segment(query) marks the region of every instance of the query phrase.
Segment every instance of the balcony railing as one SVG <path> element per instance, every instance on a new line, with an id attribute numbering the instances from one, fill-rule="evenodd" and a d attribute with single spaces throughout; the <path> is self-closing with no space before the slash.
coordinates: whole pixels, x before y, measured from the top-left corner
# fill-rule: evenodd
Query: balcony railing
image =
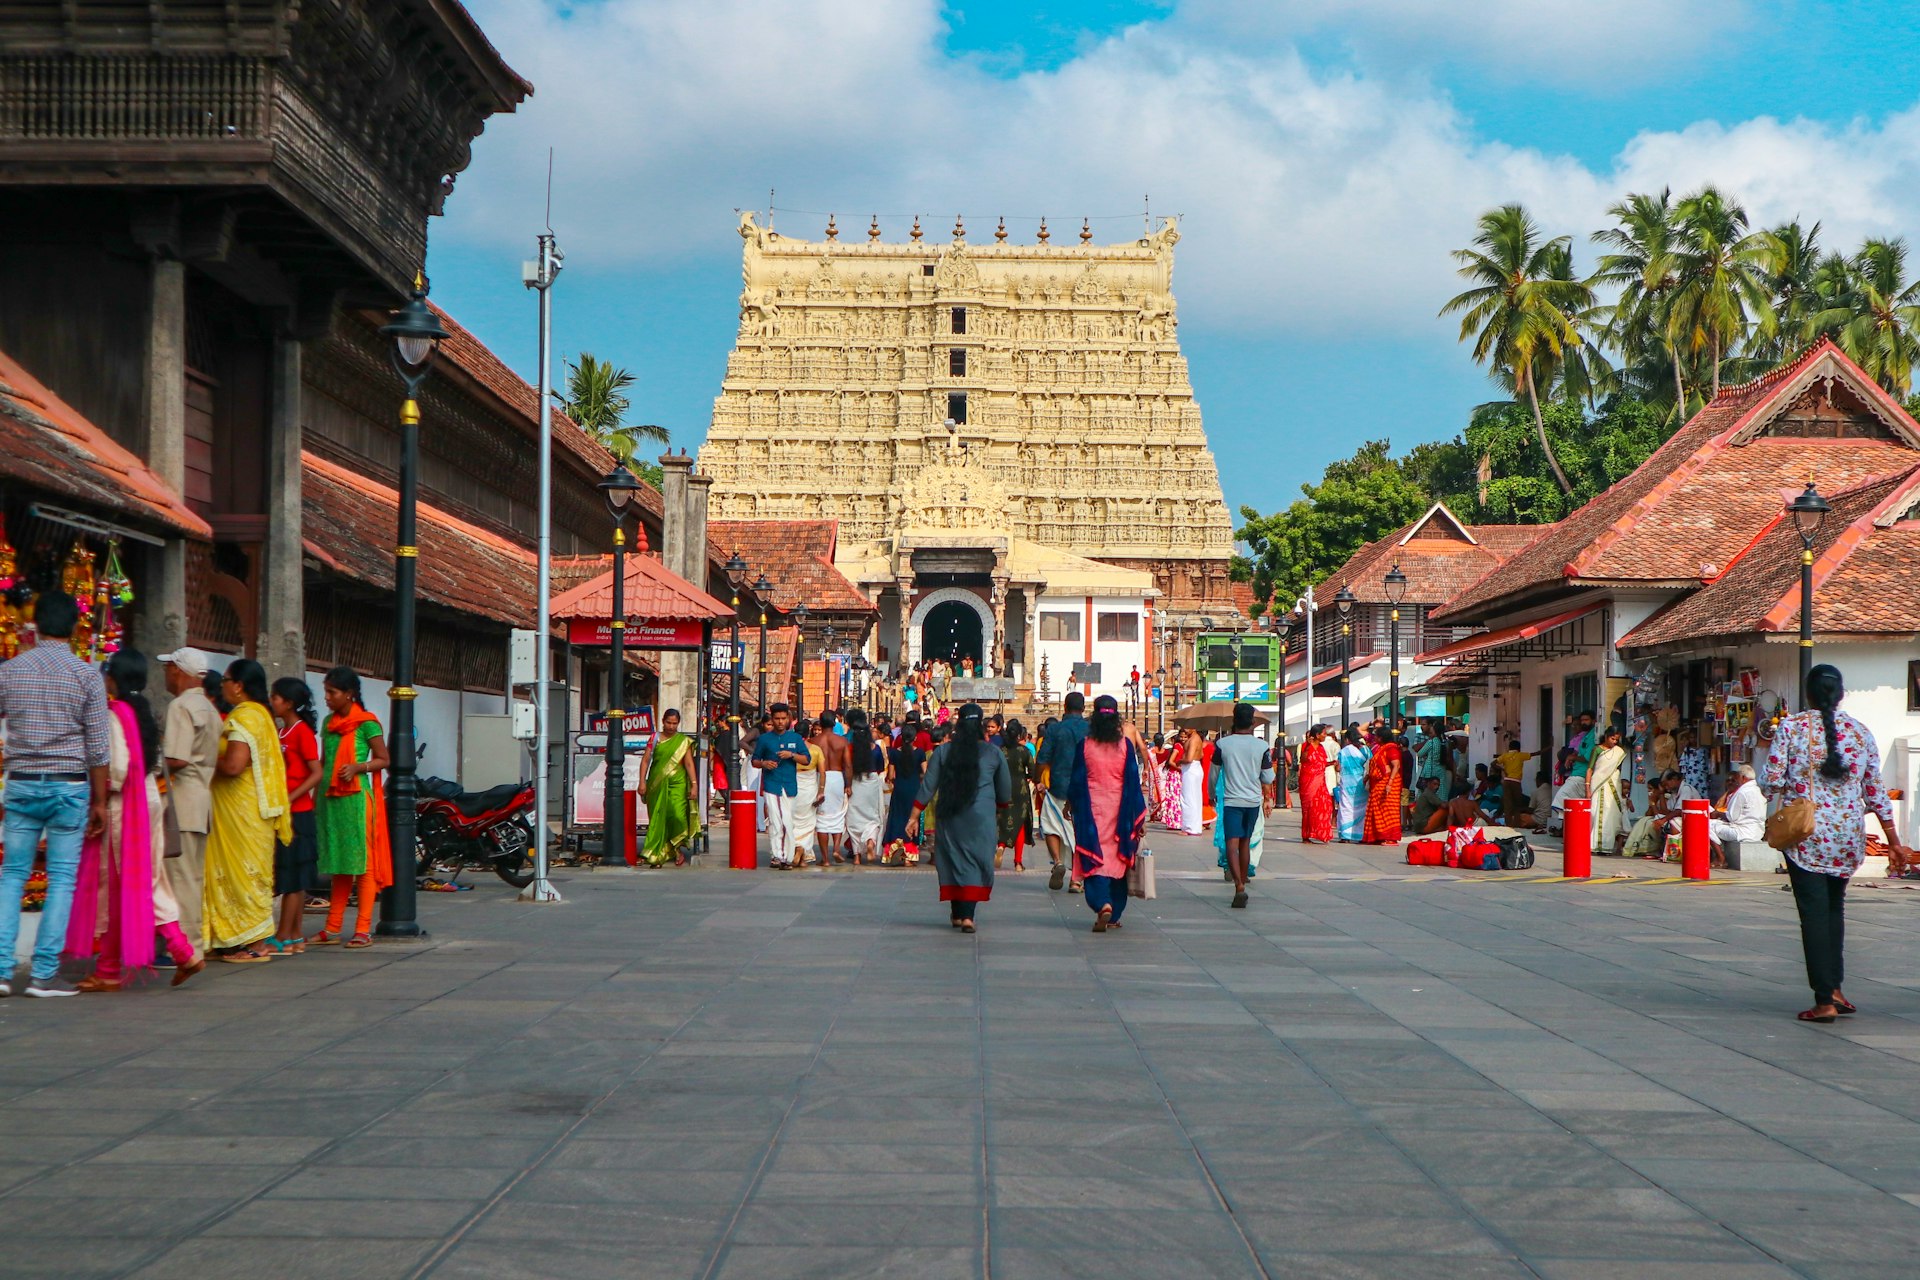
<path id="1" fill-rule="evenodd" d="M 0 57 L 0 139 L 91 141 L 211 141 L 264 136 L 267 114 L 263 65 L 257 60 L 218 56 L 75 56 L 35 54 Z"/>

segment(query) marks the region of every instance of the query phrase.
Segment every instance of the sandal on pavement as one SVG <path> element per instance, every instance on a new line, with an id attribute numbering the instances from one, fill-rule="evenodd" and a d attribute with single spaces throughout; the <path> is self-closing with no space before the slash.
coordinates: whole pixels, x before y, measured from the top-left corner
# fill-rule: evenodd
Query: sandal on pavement
<path id="1" fill-rule="evenodd" d="M 174 987 L 178 987 L 206 968 L 206 959 L 202 956 L 198 956 L 190 963 L 183 966 L 177 966 L 170 983 Z"/>
<path id="2" fill-rule="evenodd" d="M 256 955 L 242 949 L 221 954 L 217 957 L 221 962 L 230 963 L 265 963 L 270 961 L 271 957 Z"/>
<path id="3" fill-rule="evenodd" d="M 339 934 L 323 930 L 307 939 L 309 945 L 318 946 L 331 946 L 340 945 L 342 940 Z"/>
<path id="4" fill-rule="evenodd" d="M 356 933 L 344 944 L 347 949 L 362 949 L 370 947 L 372 943 L 370 935 L 365 933 Z"/>
<path id="5" fill-rule="evenodd" d="M 101 978 L 95 975 L 89 975 L 77 980 L 76 989 L 81 993 L 107 993 L 120 991 L 122 986 L 121 982 Z"/>
<path id="6" fill-rule="evenodd" d="M 1841 997 L 1835 996 L 1831 1002 L 1838 1015 L 1852 1015 L 1858 1012 L 1857 1006 Z"/>
<path id="7" fill-rule="evenodd" d="M 964 921 L 960 923 L 961 932 L 971 935 L 976 932 L 975 926 L 972 921 Z"/>
<path id="8" fill-rule="evenodd" d="M 1091 931 L 1097 933 L 1106 932 L 1111 925 L 1112 907 L 1102 907 L 1097 915 Z"/>
<path id="9" fill-rule="evenodd" d="M 1816 1009 L 1808 1009 L 1800 1012 L 1795 1016 L 1801 1021 L 1825 1024 L 1830 1024 L 1836 1021 L 1836 1015 L 1832 1014 L 1822 1015 L 1818 1014 Z"/>

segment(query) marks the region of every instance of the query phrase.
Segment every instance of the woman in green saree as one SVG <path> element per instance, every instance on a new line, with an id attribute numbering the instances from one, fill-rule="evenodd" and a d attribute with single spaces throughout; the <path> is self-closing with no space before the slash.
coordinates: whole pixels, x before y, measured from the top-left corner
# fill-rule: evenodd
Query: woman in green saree
<path id="1" fill-rule="evenodd" d="M 649 746 L 642 767 L 644 794 L 648 820 L 642 856 L 649 865 L 662 866 L 671 858 L 676 865 L 685 865 L 687 852 L 700 829 L 696 808 L 697 787 L 694 771 L 694 738 L 679 731 L 680 712 L 670 709 L 662 715 L 660 736 Z"/>

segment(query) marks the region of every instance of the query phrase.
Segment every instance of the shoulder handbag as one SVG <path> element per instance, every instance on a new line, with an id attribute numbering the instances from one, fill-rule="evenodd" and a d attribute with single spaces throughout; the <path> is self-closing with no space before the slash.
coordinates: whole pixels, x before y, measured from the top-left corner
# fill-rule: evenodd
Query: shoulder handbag
<path id="1" fill-rule="evenodd" d="M 1784 852 L 1805 842 L 1814 833 L 1816 808 L 1811 795 L 1814 769 L 1811 740 L 1807 745 L 1808 757 L 1805 778 L 1808 794 L 1785 802 L 1767 819 L 1764 832 L 1765 842 L 1775 850 Z"/>

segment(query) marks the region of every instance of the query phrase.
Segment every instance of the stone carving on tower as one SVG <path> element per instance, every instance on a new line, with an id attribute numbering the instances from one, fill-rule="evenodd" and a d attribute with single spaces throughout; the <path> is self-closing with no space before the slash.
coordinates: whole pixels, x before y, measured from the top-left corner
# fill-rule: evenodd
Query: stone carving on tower
<path id="1" fill-rule="evenodd" d="M 743 272 L 739 327 L 698 467 L 714 479 L 710 509 L 714 518 L 834 518 L 842 544 L 894 544 L 905 528 L 990 531 L 1153 575 L 1164 608 L 1207 608 L 1223 599 L 1233 531 L 1178 340 L 1176 304 L 1171 289 L 1176 223 L 1170 219 L 1138 239 L 1111 244 L 1077 243 L 968 243 L 958 222 L 951 243 L 793 239 L 742 214 Z"/>

